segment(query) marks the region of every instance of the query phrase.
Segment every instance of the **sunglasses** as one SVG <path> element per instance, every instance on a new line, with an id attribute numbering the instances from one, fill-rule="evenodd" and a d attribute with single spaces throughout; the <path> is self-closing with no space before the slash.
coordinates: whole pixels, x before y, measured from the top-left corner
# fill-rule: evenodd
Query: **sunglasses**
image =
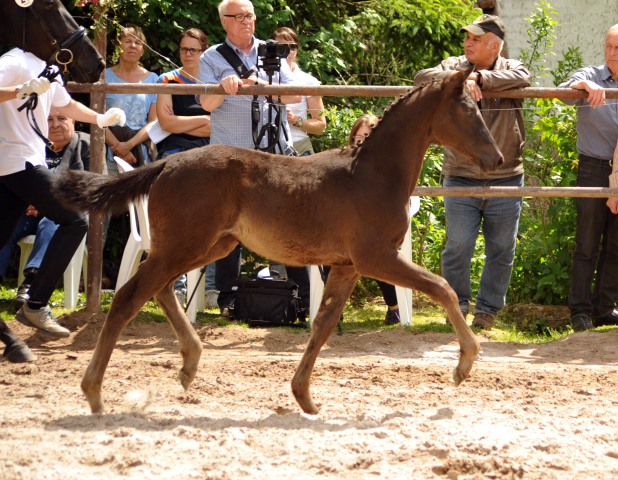
<path id="1" fill-rule="evenodd" d="M 297 51 L 299 49 L 299 45 L 295 43 L 288 44 L 290 50 Z"/>
<path id="2" fill-rule="evenodd" d="M 192 55 L 196 55 L 201 54 L 203 50 L 199 49 L 190 48 L 180 47 L 179 49 L 180 53 L 185 54 L 185 55 L 189 53 Z"/>

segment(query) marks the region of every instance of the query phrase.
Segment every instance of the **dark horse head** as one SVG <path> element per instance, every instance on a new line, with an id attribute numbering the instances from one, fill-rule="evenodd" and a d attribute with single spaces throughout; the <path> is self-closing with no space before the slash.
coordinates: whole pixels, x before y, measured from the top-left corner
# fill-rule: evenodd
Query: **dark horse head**
<path id="1" fill-rule="evenodd" d="M 4 45 L 9 44 L 31 53 L 49 64 L 58 65 L 62 70 L 66 67 L 74 80 L 78 82 L 92 83 L 97 82 L 105 66 L 103 59 L 85 33 L 83 29 L 79 27 L 60 0 L 35 0 L 30 7 L 21 7 L 18 3 L 28 5 L 30 0 L 0 0 L 0 9 L 3 17 L 0 21 L 0 44 Z"/>

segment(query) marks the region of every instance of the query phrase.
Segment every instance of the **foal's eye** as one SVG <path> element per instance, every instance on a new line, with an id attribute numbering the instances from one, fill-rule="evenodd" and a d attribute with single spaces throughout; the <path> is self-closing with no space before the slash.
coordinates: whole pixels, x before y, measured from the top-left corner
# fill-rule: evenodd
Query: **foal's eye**
<path id="1" fill-rule="evenodd" d="M 472 109 L 467 109 L 466 114 L 469 117 L 473 116 L 474 112 L 474 110 Z"/>

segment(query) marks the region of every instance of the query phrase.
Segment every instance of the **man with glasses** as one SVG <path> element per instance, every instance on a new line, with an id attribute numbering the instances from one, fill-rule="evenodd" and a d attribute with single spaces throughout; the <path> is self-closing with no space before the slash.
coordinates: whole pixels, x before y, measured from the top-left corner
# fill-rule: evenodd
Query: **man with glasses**
<path id="1" fill-rule="evenodd" d="M 251 109 L 252 96 L 237 95 L 239 85 L 268 85 L 268 78 L 264 70 L 257 70 L 247 78 L 243 78 L 218 50 L 219 45 L 215 45 L 204 52 L 200 59 L 198 80 L 206 84 L 220 84 L 228 95 L 201 95 L 200 100 L 204 110 L 211 112 L 211 132 L 210 143 L 254 149 Z M 225 42 L 239 58 L 249 71 L 258 65 L 258 45 L 265 42 L 254 37 L 255 23 L 256 18 L 253 5 L 250 0 L 223 0 L 218 7 L 221 23 L 227 34 Z M 242 248 L 239 244 L 228 256 L 216 262 L 216 284 L 220 291 L 218 303 L 223 315 L 228 315 L 234 296 L 232 288 L 239 275 L 242 255 Z M 287 62 L 282 61 L 280 71 L 274 73 L 273 83 L 291 84 L 295 82 Z M 282 117 L 282 130 L 286 129 L 287 137 L 280 132 L 279 144 L 292 148 L 292 142 L 284 110 Z M 268 108 L 266 97 L 260 96 L 260 114 L 259 130 L 268 120 Z M 297 103 L 301 101 L 301 96 L 281 96 L 282 103 Z M 293 278 L 302 290 L 305 279 Z M 267 139 L 265 138 L 260 146 L 265 148 Z"/>

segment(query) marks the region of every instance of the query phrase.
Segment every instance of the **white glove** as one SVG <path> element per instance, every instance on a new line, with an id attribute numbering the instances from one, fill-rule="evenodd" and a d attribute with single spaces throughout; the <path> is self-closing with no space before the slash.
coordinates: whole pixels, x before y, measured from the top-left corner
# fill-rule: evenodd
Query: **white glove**
<path id="1" fill-rule="evenodd" d="M 104 114 L 98 114 L 96 118 L 98 126 L 101 128 L 103 128 L 114 125 L 118 123 L 122 126 L 124 125 L 126 120 L 126 116 L 124 111 L 118 108 L 111 108 Z"/>
<path id="2" fill-rule="evenodd" d="M 25 83 L 21 88 L 16 97 L 21 100 L 28 98 L 33 93 L 40 95 L 48 91 L 51 87 L 50 81 L 44 77 L 39 78 L 35 78 Z"/>

